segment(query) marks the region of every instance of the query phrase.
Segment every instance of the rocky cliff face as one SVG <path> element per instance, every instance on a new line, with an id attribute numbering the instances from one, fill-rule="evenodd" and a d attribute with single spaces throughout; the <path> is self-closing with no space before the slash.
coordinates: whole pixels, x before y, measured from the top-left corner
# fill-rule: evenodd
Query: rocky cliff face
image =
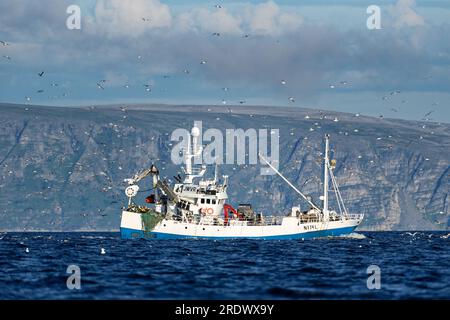
<path id="1" fill-rule="evenodd" d="M 61 231 L 84 230 L 117 230 L 120 222 L 120 208 L 126 203 L 123 180 L 154 162 L 169 179 L 181 170 L 171 162 L 170 155 L 174 142 L 170 141 L 171 132 L 177 128 L 192 128 L 194 120 L 201 120 L 204 128 L 280 129 L 280 170 L 306 193 L 317 199 L 320 193 L 322 173 L 321 155 L 324 133 L 331 133 L 334 158 L 338 161 L 335 173 L 350 212 L 366 214 L 361 230 L 447 229 L 449 220 L 450 160 L 450 124 L 443 124 L 372 118 L 347 114 L 300 109 L 257 107 L 212 107 L 153 105 L 122 108 L 118 106 L 104 106 L 85 108 L 61 108 L 9 105 L 0 105 L 0 230 L 48 230 Z M 229 175 L 229 202 L 233 205 L 250 202 L 258 212 L 285 214 L 294 204 L 305 206 L 291 189 L 278 176 L 261 176 L 259 165 L 222 165 L 220 173 Z M 150 194 L 150 180 L 141 186 L 140 199 Z"/>

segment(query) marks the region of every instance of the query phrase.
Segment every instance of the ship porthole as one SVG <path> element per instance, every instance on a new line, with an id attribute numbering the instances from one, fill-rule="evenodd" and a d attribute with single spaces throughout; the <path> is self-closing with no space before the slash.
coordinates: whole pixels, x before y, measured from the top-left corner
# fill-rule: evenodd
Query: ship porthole
<path id="1" fill-rule="evenodd" d="M 184 228 L 187 229 L 187 226 Z"/>
<path id="2" fill-rule="evenodd" d="M 166 224 L 162 225 L 165 227 L 166 227 Z"/>
<path id="3" fill-rule="evenodd" d="M 205 230 L 205 228 L 202 229 Z"/>

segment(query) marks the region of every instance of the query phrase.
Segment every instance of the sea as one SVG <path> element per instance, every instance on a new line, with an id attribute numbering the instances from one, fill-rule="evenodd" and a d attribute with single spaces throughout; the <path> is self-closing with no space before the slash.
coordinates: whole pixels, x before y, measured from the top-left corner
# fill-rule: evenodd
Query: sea
<path id="1" fill-rule="evenodd" d="M 347 236 L 308 240 L 219 240 L 121 240 L 119 233 L 0 233 L 0 299 L 140 299 L 222 299 L 231 300 L 254 299 L 357 299 L 450 299 L 450 238 L 448 232 L 358 232 Z"/>

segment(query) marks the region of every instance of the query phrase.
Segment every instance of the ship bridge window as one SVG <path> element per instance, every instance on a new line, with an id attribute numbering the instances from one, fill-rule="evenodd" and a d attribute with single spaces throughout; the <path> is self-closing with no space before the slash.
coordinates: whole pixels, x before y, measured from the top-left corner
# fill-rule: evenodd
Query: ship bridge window
<path id="1" fill-rule="evenodd" d="M 212 204 L 216 204 L 216 200 L 214 199 L 212 199 Z"/>
<path id="2" fill-rule="evenodd" d="M 206 199 L 206 203 L 209 204 L 210 204 L 211 200 L 212 199 Z"/>
<path id="3" fill-rule="evenodd" d="M 201 198 L 200 201 L 200 203 L 204 204 L 205 203 L 205 199 L 203 198 Z"/>

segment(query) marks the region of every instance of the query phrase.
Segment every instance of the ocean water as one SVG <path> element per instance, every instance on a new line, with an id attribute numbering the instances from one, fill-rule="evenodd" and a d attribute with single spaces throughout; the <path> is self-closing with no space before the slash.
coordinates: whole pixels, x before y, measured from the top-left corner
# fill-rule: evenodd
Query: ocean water
<path id="1" fill-rule="evenodd" d="M 340 237 L 300 241 L 274 241 L 240 240 L 219 241 L 203 240 L 121 240 L 118 233 L 0 233 L 0 299 L 450 299 L 450 237 L 440 232 L 359 232 L 346 237 Z M 67 288 L 66 282 L 70 274 L 66 273 L 68 265 L 77 265 L 80 269 L 81 290 Z M 367 269 L 371 264 L 380 267 L 380 289 L 369 290 L 367 286 Z"/>

